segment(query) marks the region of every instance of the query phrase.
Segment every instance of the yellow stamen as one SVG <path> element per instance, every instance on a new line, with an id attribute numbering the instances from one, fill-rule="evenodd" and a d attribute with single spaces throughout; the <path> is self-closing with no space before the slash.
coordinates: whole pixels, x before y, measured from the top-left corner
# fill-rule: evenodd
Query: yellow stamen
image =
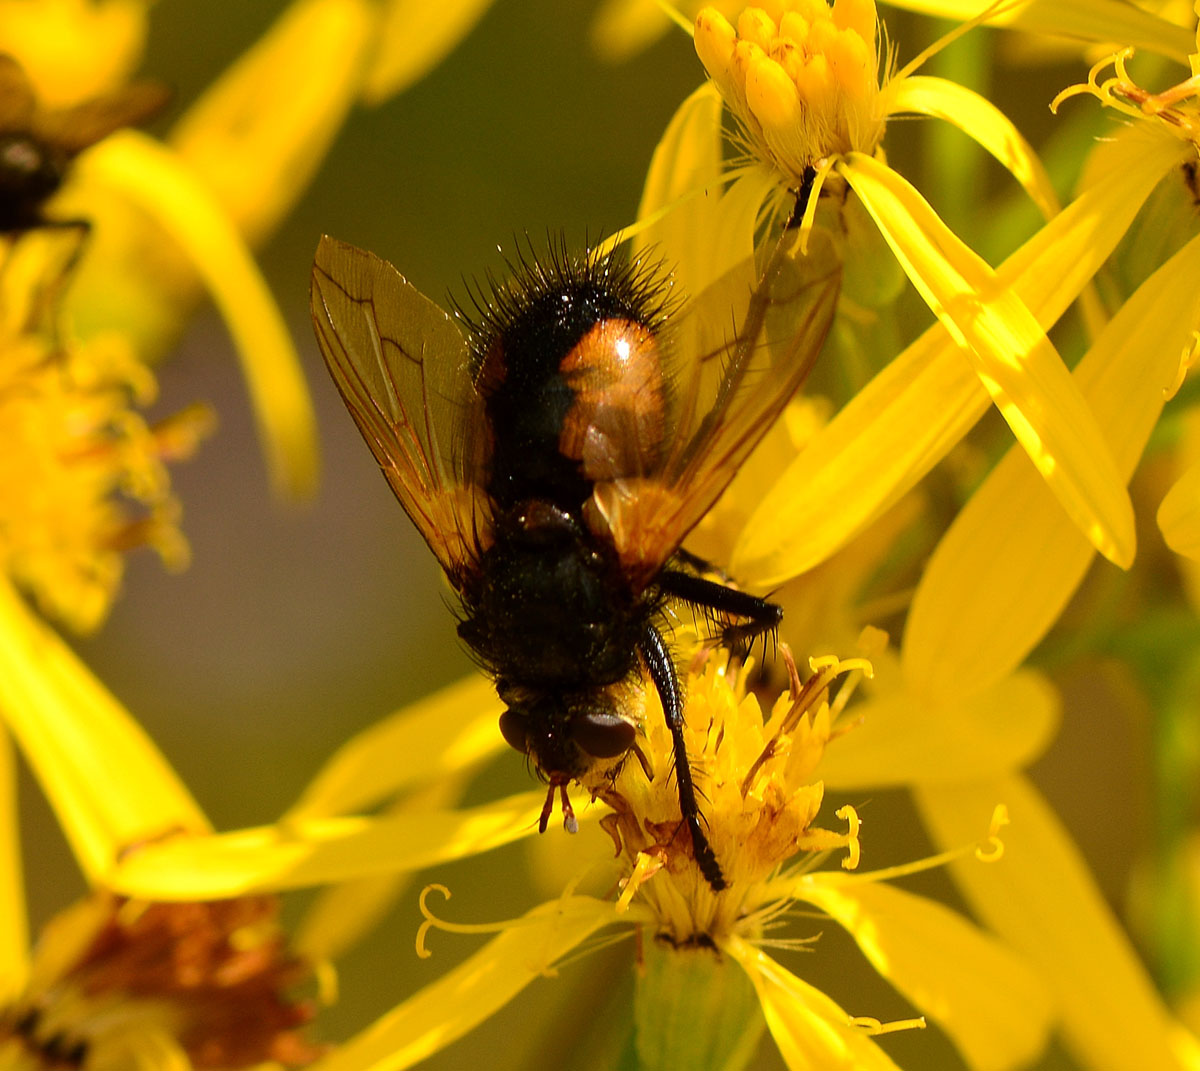
<path id="1" fill-rule="evenodd" d="M 912 1018 L 885 1023 L 875 1018 L 858 1016 L 851 1019 L 851 1024 L 872 1036 L 914 1029 L 926 1030 L 927 1024 L 925 1017 Z"/>
<path id="2" fill-rule="evenodd" d="M 1187 374 L 1200 358 L 1200 331 L 1194 331 L 1191 342 L 1182 352 L 1176 378 L 1169 387 L 1163 390 L 1164 401 L 1172 399 L 1182 386 Z"/>
<path id="3" fill-rule="evenodd" d="M 633 898 L 639 888 L 665 865 L 665 855 L 660 851 L 639 852 L 632 873 L 621 881 L 622 891 L 617 901 L 616 910 L 620 915 L 628 911 Z"/>
<path id="4" fill-rule="evenodd" d="M 856 810 L 852 805 L 846 805 L 835 812 L 837 817 L 848 823 L 847 839 L 848 857 L 842 861 L 842 868 L 848 870 L 856 870 L 859 864 L 861 853 L 859 834 L 861 822 Z"/>

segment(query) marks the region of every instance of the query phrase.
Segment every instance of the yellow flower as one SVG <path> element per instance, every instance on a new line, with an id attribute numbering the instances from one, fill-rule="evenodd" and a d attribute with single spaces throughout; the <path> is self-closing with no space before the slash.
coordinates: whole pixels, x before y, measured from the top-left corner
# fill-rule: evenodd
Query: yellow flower
<path id="1" fill-rule="evenodd" d="M 1063 40 L 1121 41 L 1175 58 L 1182 58 L 1189 51 L 1187 35 L 1172 17 L 1174 11 L 1144 9 L 1122 0 L 1027 0 L 999 5 L 987 15 L 987 24 L 1023 30 L 1030 34 L 1062 36 Z M 658 0 L 603 0 L 597 11 L 590 35 L 598 52 L 609 61 L 623 61 L 652 44 L 669 29 L 671 22 Z M 884 0 L 887 6 L 940 17 L 974 20 L 987 5 L 979 0 Z M 705 5 L 702 0 L 690 0 L 673 6 L 691 18 Z M 729 18 L 743 5 L 736 0 L 723 0 L 714 6 Z M 1189 0 L 1178 0 L 1173 9 L 1185 6 Z"/>
<path id="2" fill-rule="evenodd" d="M 124 552 L 142 545 L 152 546 L 172 569 L 187 563 L 187 545 L 178 527 L 179 505 L 171 490 L 165 461 L 188 457 L 210 422 L 200 406 L 150 426 L 137 411 L 153 401 L 157 386 L 152 372 L 136 359 L 123 336 L 97 335 L 86 341 L 51 341 L 58 331 L 33 331 L 33 322 L 61 286 L 62 279 L 28 280 L 25 269 L 54 270 L 55 260 L 27 239 L 19 255 L 9 255 L 0 288 L 0 439 L 0 488 L 0 569 L 35 597 L 40 609 L 78 631 L 91 630 L 105 617 L 121 582 Z"/>
<path id="3" fill-rule="evenodd" d="M 486 0 L 459 0 L 430 9 L 390 0 L 294 0 L 260 41 L 234 64 L 177 122 L 165 144 L 128 130 L 80 155 L 47 213 L 56 218 L 88 219 L 92 232 L 68 294 L 68 315 L 82 337 L 118 331 L 142 360 L 157 361 L 174 344 L 204 285 L 227 323 L 247 379 L 274 485 L 288 495 L 311 494 L 319 471 L 311 403 L 290 334 L 248 247 L 265 239 L 302 193 L 358 98 L 379 102 L 408 85 L 436 63 L 468 31 L 487 6 Z M 43 104 L 64 107 L 119 88 L 139 62 L 149 5 L 140 0 L 1 0 L 0 39 L 29 72 Z"/>
<path id="4" fill-rule="evenodd" d="M 1136 83 L 1126 68 L 1134 49 L 1126 48 L 1093 67 L 1086 83 L 1068 88 L 1055 99 L 1054 107 L 1073 95 L 1091 94 L 1109 107 L 1136 121 L 1135 133 L 1138 140 L 1178 144 L 1184 157 L 1180 172 L 1185 195 L 1194 205 L 1197 194 L 1197 176 L 1200 172 L 1200 16 L 1195 21 L 1195 50 L 1189 57 L 1190 75 L 1161 93 L 1151 93 Z M 1185 472 L 1164 499 L 1158 513 L 1158 523 L 1169 546 L 1179 553 L 1195 558 L 1200 552 L 1200 467 L 1193 466 Z M 1167 319 L 1160 329 L 1176 325 L 1184 331 L 1183 338 L 1172 338 L 1179 361 L 1163 391 L 1173 394 L 1194 362 L 1200 341 L 1200 320 L 1191 304 L 1185 301 L 1177 308 L 1164 307 L 1163 314 Z M 1089 162 L 1084 183 L 1097 184 L 1103 181 L 1100 169 L 1112 160 L 1111 150 Z M 1136 156 L 1127 163 L 1132 168 L 1140 168 L 1140 160 Z M 1101 82 L 1101 74 L 1111 66 L 1114 73 Z"/>
<path id="5" fill-rule="evenodd" d="M 146 904 L 97 891 L 51 920 L 40 935 L 24 991 L 0 1010 L 0 1066 L 10 1071 L 68 1067 L 89 1071 L 102 1068 L 221 1069 L 227 1071 L 260 1066 L 267 1061 L 288 1066 L 308 1065 L 322 1050 L 307 1040 L 302 1030 L 315 1013 L 313 1004 L 290 994 L 311 974 L 307 967 L 288 952 L 278 922 L 278 902 L 268 897 L 202 904 Z"/>
<path id="6" fill-rule="evenodd" d="M 719 107 L 712 87 L 702 87 L 680 108 L 658 148 L 639 212 L 646 234 L 669 260 L 706 274 L 683 283 L 692 292 L 748 248 L 761 217 L 801 216 L 801 231 L 822 224 L 822 212 L 848 219 L 849 209 L 837 207 L 847 195 L 863 207 L 948 336 L 946 343 L 992 399 L 1060 501 L 1091 541 L 1106 555 L 1127 566 L 1134 554 L 1132 511 L 1097 426 L 1026 299 L 950 231 L 916 189 L 884 163 L 880 144 L 888 117 L 902 112 L 929 115 L 952 121 L 1005 164 L 1049 215 L 1058 207 L 1031 148 L 993 104 L 948 80 L 912 74 L 924 55 L 892 74 L 890 60 L 879 56 L 879 28 L 873 0 L 839 0 L 834 6 L 790 0 L 745 11 L 735 27 L 710 8 L 696 16 L 695 46 L 750 151 L 747 161 L 723 177 L 738 179 L 721 198 L 695 196 L 723 182 Z M 795 544 L 812 530 L 788 517 L 798 508 L 788 479 L 763 501 L 763 518 L 774 512 L 782 525 L 751 524 L 734 565 L 735 573 L 765 557 L 794 560 Z M 925 410 L 945 403 L 930 383 L 919 407 L 911 406 L 905 436 L 920 437 Z M 903 479 L 911 454 L 888 477 Z M 852 282 L 858 273 L 851 258 L 844 273 Z M 792 533 L 780 546 L 775 542 L 780 527 Z M 1058 274 L 1068 270 L 1065 257 L 1052 266 Z M 835 234 L 853 226 L 831 221 Z M 854 245 L 843 241 L 847 257 L 854 258 Z"/>
<path id="7" fill-rule="evenodd" d="M 734 27 L 712 8 L 703 9 L 696 18 L 695 44 L 702 63 L 750 142 L 753 155 L 772 164 L 793 188 L 800 188 L 831 155 L 860 151 L 873 155 L 883 136 L 886 116 L 879 81 L 876 14 L 873 0 L 838 0 L 832 9 L 822 0 L 811 3 L 779 4 L 770 15 L 764 8 L 745 8 Z"/>
<path id="8" fill-rule="evenodd" d="M 264 896 L 217 901 L 157 903 L 114 895 L 105 881 L 116 865 L 166 834 L 204 839 L 211 827 L 167 763 L 129 715 L 52 631 L 31 614 L 4 580 L 0 583 L 0 716 L 8 730 L 0 732 L 0 1067 L 17 1071 L 70 1067 L 88 1071 L 136 1067 L 151 1071 L 260 1068 L 266 1060 L 290 1066 L 308 1063 L 322 1052 L 302 1032 L 316 1008 L 307 991 L 315 978 L 327 996 L 331 976 L 321 960 L 299 954 L 280 928 L 278 899 Z M 48 922 L 29 955 L 16 823 L 15 772 L 10 732 L 42 786 L 87 879 L 91 892 Z M 315 945 L 323 936 L 319 921 L 305 927 Z"/>
<path id="9" fill-rule="evenodd" d="M 1175 59 L 1183 59 L 1190 50 L 1189 31 L 1174 17 L 1188 0 L 1166 3 L 1150 0 L 1015 0 L 1015 2 L 991 5 L 985 16 L 987 24 L 1022 30 L 1032 35 L 1070 40 L 1076 43 L 1121 41 Z M 890 6 L 952 19 L 973 20 L 980 16 L 982 6 L 974 0 L 885 0 Z"/>
<path id="10" fill-rule="evenodd" d="M 1067 1043 L 1084 1066 L 1134 1069 L 1150 1066 L 1167 1069 L 1194 1067 L 1196 1042 L 1168 1017 L 1142 965 L 1079 860 L 1078 851 L 1040 794 L 1015 768 L 949 778 L 929 771 L 917 781 L 917 801 L 936 840 L 956 844 L 970 815 L 997 798 L 1008 804 L 1014 820 L 1005 873 L 986 887 L 955 865 L 956 876 L 981 918 L 1034 961 L 1057 996 Z M 935 551 L 913 599 L 902 650 L 904 687 L 928 710 L 959 710 L 1002 684 L 1054 624 L 1082 582 L 1095 552 L 1066 522 L 1023 455 L 1011 450 L 963 508 Z M 1104 429 L 1121 477 L 1128 481 L 1193 353 L 1200 312 L 1194 281 L 1200 269 L 1200 240 L 1193 236 L 1143 282 L 1098 336 L 1073 375 Z M 1086 90 L 1146 119 L 1097 148 L 1079 204 L 1117 195 L 1111 187 L 1137 183 L 1133 211 L 1172 168 L 1185 177 L 1197 158 L 1184 109 L 1190 88 L 1151 98 L 1128 80 L 1120 59 L 1115 77 L 1101 84 L 1094 71 Z M 1170 651 L 1157 652 L 1153 672 L 1163 674 Z M 1133 213 L 1125 206 L 1120 228 L 1126 228 Z M 1120 159 L 1122 176 L 1105 170 Z"/>
<path id="11" fill-rule="evenodd" d="M 790 1066 L 894 1067 L 873 1036 L 922 1022 L 887 1023 L 855 1017 L 768 955 L 763 948 L 816 941 L 819 925 L 792 939 L 782 933 L 783 918 L 796 903 L 808 904 L 849 930 L 871 962 L 917 1005 L 931 1013 L 977 1067 L 1021 1067 L 1043 1044 L 1047 1013 L 1039 985 L 1018 960 L 950 910 L 879 883 L 910 870 L 860 875 L 820 867 L 831 852 L 846 850 L 845 865 L 858 865 L 857 815 L 845 809 L 846 831 L 823 830 L 815 821 L 824 790 L 814 777 L 827 744 L 848 729 L 838 719 L 853 689 L 845 685 L 831 702 L 827 687 L 840 675 L 862 671 L 865 663 L 821 660 L 804 687 L 797 680 L 765 719 L 735 667 L 711 653 L 689 678 L 687 713 L 689 743 L 700 786 L 706 794 L 709 835 L 730 885 L 716 894 L 696 866 L 670 778 L 670 736 L 649 708 L 638 747 L 652 777 L 632 758 L 614 779 L 592 787 L 615 810 L 601 823 L 620 847 L 615 873 L 624 889 L 615 900 L 582 895 L 573 889 L 510 923 L 464 927 L 437 919 L 422 896 L 427 921 L 417 942 L 421 951 L 429 928 L 468 932 L 503 931 L 485 948 L 317 1063 L 321 1071 L 403 1068 L 440 1049 L 487 1017 L 600 929 L 615 926 L 638 932 L 647 968 L 635 1014 L 650 1024 L 637 1043 L 657 1050 L 662 1066 L 717 1067 L 761 1027 L 757 1006 Z M 697 998 L 750 993 L 745 1019 L 724 1008 L 722 1026 L 676 1013 L 673 1029 L 657 1012 L 679 1006 L 681 984 Z M 610 862 L 596 880 L 610 886 Z"/>

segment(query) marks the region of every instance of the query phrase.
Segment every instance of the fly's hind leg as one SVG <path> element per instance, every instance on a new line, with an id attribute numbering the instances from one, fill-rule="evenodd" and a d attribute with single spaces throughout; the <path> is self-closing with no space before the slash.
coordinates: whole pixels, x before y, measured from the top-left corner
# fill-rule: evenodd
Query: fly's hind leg
<path id="1" fill-rule="evenodd" d="M 705 831 L 697 799 L 683 733 L 684 721 L 682 695 L 675 666 L 661 635 L 653 625 L 648 625 L 639 642 L 639 648 L 660 698 L 666 722 L 672 738 L 674 766 L 682 818 L 688 826 L 698 867 L 715 892 L 726 888 L 726 882 Z"/>
<path id="2" fill-rule="evenodd" d="M 667 569 L 660 576 L 658 582 L 662 591 L 691 605 L 701 607 L 725 618 L 739 619 L 724 624 L 720 633 L 722 643 L 740 655 L 758 637 L 775 631 L 781 622 L 783 614 L 782 608 L 776 604 L 724 584 L 682 571 Z M 709 568 L 707 564 L 687 554 L 683 560 L 697 568 Z"/>

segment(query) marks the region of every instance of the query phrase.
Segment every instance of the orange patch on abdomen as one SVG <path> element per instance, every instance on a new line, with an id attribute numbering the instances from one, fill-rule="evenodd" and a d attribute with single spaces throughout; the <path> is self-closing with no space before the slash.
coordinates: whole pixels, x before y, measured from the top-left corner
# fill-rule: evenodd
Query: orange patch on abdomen
<path id="1" fill-rule="evenodd" d="M 594 482 L 651 475 L 656 471 L 662 457 L 665 387 L 660 351 L 652 331 L 638 322 L 613 318 L 596 324 L 565 357 L 559 367 L 576 398 L 564 421 L 559 441 L 561 454 L 579 462 L 584 476 Z"/>

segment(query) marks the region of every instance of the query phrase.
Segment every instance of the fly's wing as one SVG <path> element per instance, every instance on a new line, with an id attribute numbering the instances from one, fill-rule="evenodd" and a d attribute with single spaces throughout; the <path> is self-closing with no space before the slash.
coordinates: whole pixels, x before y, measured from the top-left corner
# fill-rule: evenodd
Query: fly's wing
<path id="1" fill-rule="evenodd" d="M 448 314 L 412 287 L 388 261 L 325 235 L 319 243 L 312 272 L 311 307 L 317 340 L 339 392 L 399 501 L 440 562 L 456 589 L 476 571 L 479 556 L 490 542 L 490 516 L 480 488 L 479 463 L 465 443 L 479 443 L 482 411 L 471 381 L 466 341 Z"/>
<path id="2" fill-rule="evenodd" d="M 36 134 L 72 157 L 121 128 L 141 125 L 156 116 L 170 102 L 171 92 L 165 84 L 152 81 L 140 81 L 80 102 L 70 107 L 43 111 L 36 116 Z"/>
<path id="3" fill-rule="evenodd" d="M 589 509 L 589 522 L 612 540 L 631 579 L 642 585 L 649 584 L 691 529 L 711 507 L 800 386 L 821 349 L 835 313 L 841 278 L 840 263 L 828 239 L 815 230 L 807 257 L 794 250 L 794 233 L 786 232 L 768 258 L 765 269 L 757 273 L 752 259 L 728 272 L 686 305 L 668 327 L 668 344 L 677 366 L 660 464 L 639 477 L 596 483 Z"/>
<path id="4" fill-rule="evenodd" d="M 0 52 L 0 133 L 27 133 L 36 107 L 36 101 L 33 88 L 22 66 L 10 55 Z"/>

